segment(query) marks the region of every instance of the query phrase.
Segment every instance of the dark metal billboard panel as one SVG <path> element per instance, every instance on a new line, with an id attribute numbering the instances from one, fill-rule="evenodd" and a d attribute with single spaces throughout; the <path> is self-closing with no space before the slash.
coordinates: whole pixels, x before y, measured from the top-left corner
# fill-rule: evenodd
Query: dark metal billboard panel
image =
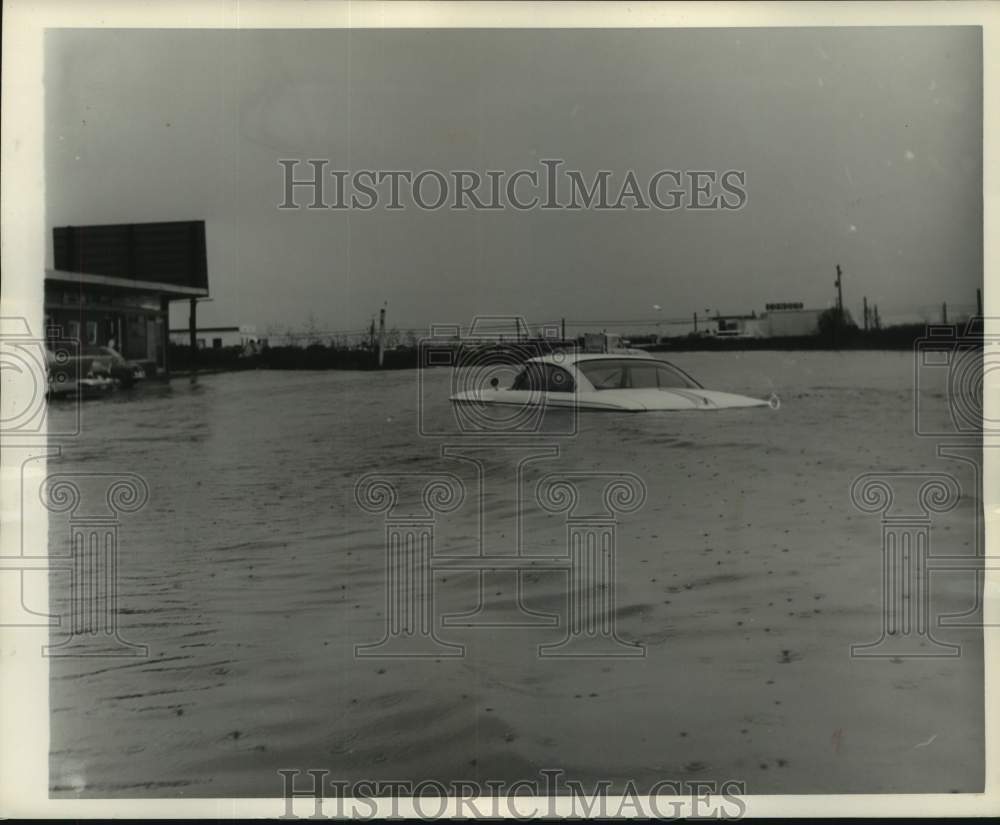
<path id="1" fill-rule="evenodd" d="M 173 222 L 57 227 L 53 229 L 55 270 L 76 272 L 208 289 L 205 221 Z"/>

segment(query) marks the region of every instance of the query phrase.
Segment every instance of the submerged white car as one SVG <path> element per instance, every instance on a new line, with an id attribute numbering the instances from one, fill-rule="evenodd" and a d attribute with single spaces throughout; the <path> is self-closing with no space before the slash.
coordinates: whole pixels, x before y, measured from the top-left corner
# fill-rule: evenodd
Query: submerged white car
<path id="1" fill-rule="evenodd" d="M 645 355 L 571 353 L 550 355 L 530 359 L 525 362 L 510 388 L 501 388 L 497 379 L 493 379 L 489 388 L 462 391 L 450 397 L 451 402 L 467 404 L 566 407 L 587 410 L 611 410 L 637 412 L 657 410 L 670 411 L 692 410 L 711 411 L 722 409 L 771 406 L 769 401 L 704 388 L 683 370 L 667 362 Z"/>

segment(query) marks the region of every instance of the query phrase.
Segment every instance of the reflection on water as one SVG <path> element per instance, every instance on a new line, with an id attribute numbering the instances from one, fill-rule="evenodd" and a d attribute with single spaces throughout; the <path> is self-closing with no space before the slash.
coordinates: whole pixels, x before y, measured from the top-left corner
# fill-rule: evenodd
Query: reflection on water
<path id="1" fill-rule="evenodd" d="M 140 512 L 121 516 L 118 625 L 124 638 L 150 647 L 145 659 L 52 659 L 51 785 L 55 795 L 274 796 L 282 791 L 277 769 L 328 768 L 332 778 L 532 780 L 542 768 L 560 768 L 580 780 L 737 779 L 754 792 L 972 791 L 982 783 L 982 658 L 976 630 L 941 630 L 940 637 L 965 646 L 959 660 L 851 661 L 848 647 L 879 635 L 879 519 L 851 509 L 848 488 L 859 473 L 875 470 L 944 470 L 973 486 L 966 467 L 936 458 L 932 444 L 913 435 L 913 358 L 905 353 L 680 353 L 671 359 L 710 388 L 782 399 L 782 408 L 679 414 L 594 414 L 548 419 L 544 436 L 487 448 L 457 429 L 447 397 L 452 388 L 448 370 L 428 372 L 421 389 L 415 372 L 249 372 L 182 378 L 83 405 L 83 435 L 67 441 L 49 471 L 141 474 L 151 498 Z M 359 508 L 354 485 L 370 472 L 401 476 L 451 474 L 466 496 L 454 510 L 436 516 L 434 548 L 443 557 L 524 555 L 538 564 L 524 574 L 435 567 L 433 587 L 440 615 L 473 616 L 481 598 L 500 627 L 462 620 L 436 626 L 441 641 L 465 647 L 462 657 L 356 659 L 355 645 L 379 642 L 386 629 L 386 516 Z M 545 560 L 566 553 L 567 515 L 538 507 L 535 487 L 552 472 L 576 474 L 583 500 L 600 493 L 598 473 L 632 473 L 646 486 L 643 507 L 618 517 L 614 624 L 621 639 L 646 649 L 642 658 L 539 659 L 538 646 L 558 643 L 565 633 L 568 573 Z M 934 551 L 966 553 L 974 543 L 974 500 L 935 521 Z M 933 596 L 942 609 L 964 611 L 975 593 L 967 576 L 948 576 Z M 67 518 L 52 517 L 51 552 L 66 552 Z M 68 577 L 52 575 L 53 609 L 67 605 Z M 928 391 L 927 414 L 947 419 L 947 399 Z M 912 748 L 935 732 L 934 748 Z M 57 403 L 54 417 L 73 413 Z"/>

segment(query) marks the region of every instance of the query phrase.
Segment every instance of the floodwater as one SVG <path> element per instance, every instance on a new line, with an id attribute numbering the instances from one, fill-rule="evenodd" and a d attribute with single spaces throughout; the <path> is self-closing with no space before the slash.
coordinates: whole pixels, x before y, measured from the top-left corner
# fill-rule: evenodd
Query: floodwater
<path id="1" fill-rule="evenodd" d="M 148 484 L 148 503 L 119 517 L 116 622 L 121 639 L 149 648 L 146 656 L 50 658 L 51 788 L 53 796 L 280 796 L 279 769 L 329 770 L 329 779 L 535 780 L 547 768 L 583 782 L 740 781 L 750 793 L 973 792 L 984 788 L 983 650 L 974 612 L 954 625 L 890 638 L 878 657 L 851 657 L 851 645 L 878 641 L 883 622 L 882 517 L 851 505 L 851 484 L 862 473 L 948 473 L 960 486 L 953 508 L 930 517 L 931 555 L 969 559 L 978 549 L 981 500 L 972 464 L 936 454 L 943 437 L 917 437 L 914 429 L 955 430 L 939 369 L 916 377 L 912 353 L 680 353 L 669 358 L 711 388 L 780 398 L 780 408 L 661 414 L 563 413 L 517 439 L 462 430 L 447 400 L 453 374 L 447 369 L 377 373 L 256 371 L 183 378 L 82 405 L 82 434 L 64 441 L 48 472 L 83 473 L 80 484 L 108 485 L 108 474 L 135 473 Z M 356 646 L 377 643 L 387 635 L 390 575 L 420 576 L 387 563 L 387 535 L 409 529 L 432 535 L 433 600 L 403 604 L 428 620 L 436 639 L 417 634 L 395 642 L 423 644 L 421 658 L 356 655 Z M 568 534 L 593 529 L 613 538 L 615 579 L 589 601 L 586 580 L 566 567 Z M 975 564 L 958 564 L 949 574 L 929 577 L 931 619 L 976 610 Z M 573 627 L 612 629 L 618 637 L 590 657 L 550 656 Z M 395 507 L 380 513 L 377 487 L 363 510 L 355 497 L 358 481 L 374 472 L 398 489 Z M 922 513 L 910 476 L 894 476 L 894 515 Z M 578 491 L 572 508 L 553 490 L 545 510 L 537 495 L 554 473 Z M 51 553 L 65 553 L 71 525 L 67 515 L 51 517 Z M 52 609 L 67 608 L 68 576 L 51 575 Z M 602 495 L 613 479 L 628 479 L 643 500 Z M 72 406 L 53 404 L 53 422 L 73 415 Z M 421 499 L 423 485 L 437 481 L 436 495 Z"/>

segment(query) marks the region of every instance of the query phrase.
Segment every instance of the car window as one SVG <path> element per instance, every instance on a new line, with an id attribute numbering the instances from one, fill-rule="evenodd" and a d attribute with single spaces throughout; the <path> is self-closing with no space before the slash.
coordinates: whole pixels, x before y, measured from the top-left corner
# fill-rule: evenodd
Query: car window
<path id="1" fill-rule="evenodd" d="M 658 386 L 658 367 L 654 364 L 631 364 L 627 373 L 626 387 L 636 389 L 656 389 Z"/>
<path id="2" fill-rule="evenodd" d="M 596 390 L 617 389 L 621 388 L 624 380 L 624 370 L 622 362 L 606 361 L 595 361 L 591 362 L 584 362 L 579 365 L 580 369 L 591 383 Z"/>
<path id="3" fill-rule="evenodd" d="M 536 392 L 544 390 L 545 386 L 545 380 L 544 373 L 540 365 L 536 363 L 527 364 L 516 378 L 511 389 L 518 390 Z"/>
<path id="4" fill-rule="evenodd" d="M 700 388 L 699 384 L 677 368 L 664 362 L 658 362 L 635 360 L 596 359 L 578 362 L 577 367 L 593 385 L 596 390 L 621 389 L 639 389 Z"/>
<path id="5" fill-rule="evenodd" d="M 512 390 L 518 390 L 536 392 L 546 391 L 551 392 L 574 392 L 574 382 L 572 376 L 563 368 L 549 364 L 532 363 L 527 365 L 516 378 L 512 386 Z"/>
<path id="6" fill-rule="evenodd" d="M 658 388 L 700 388 L 700 385 L 678 369 L 667 364 L 657 366 Z"/>
<path id="7" fill-rule="evenodd" d="M 575 388 L 573 379 L 569 372 L 562 368 L 551 364 L 545 364 L 546 376 L 546 389 L 550 392 L 573 392 Z"/>

